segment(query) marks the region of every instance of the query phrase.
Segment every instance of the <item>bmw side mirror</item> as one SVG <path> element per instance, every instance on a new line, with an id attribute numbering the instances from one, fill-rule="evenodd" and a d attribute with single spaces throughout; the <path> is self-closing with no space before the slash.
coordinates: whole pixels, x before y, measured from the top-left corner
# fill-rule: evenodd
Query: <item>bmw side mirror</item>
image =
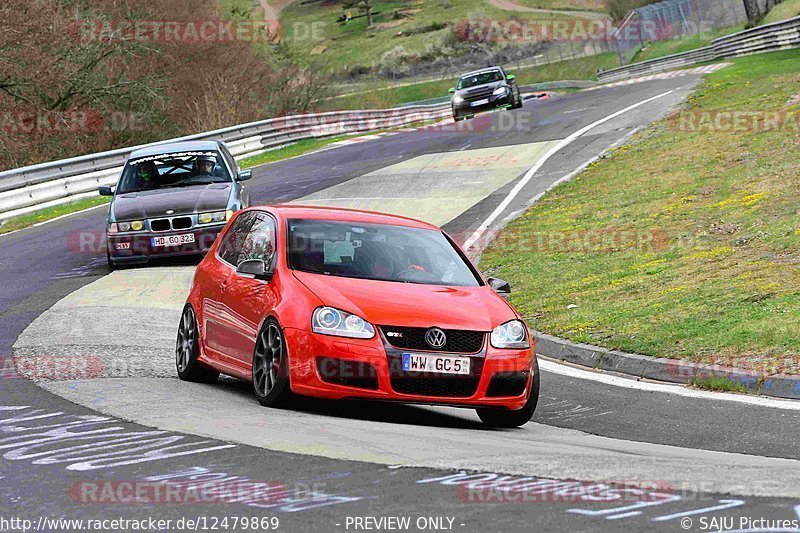
<path id="1" fill-rule="evenodd" d="M 450 88 L 449 91 L 450 94 L 454 94 L 455 92 L 455 88 Z"/>
<path id="2" fill-rule="evenodd" d="M 498 278 L 488 278 L 487 280 L 489 285 L 495 292 L 504 297 L 507 297 L 511 292 L 511 288 L 508 282 Z"/>
<path id="3" fill-rule="evenodd" d="M 516 76 L 512 74 L 507 76 L 507 81 L 510 82 L 514 82 L 516 78 Z"/>
<path id="4" fill-rule="evenodd" d="M 103 186 L 99 187 L 99 195 L 102 196 L 113 196 L 113 191 L 111 187 L 109 186 Z"/>
<path id="5" fill-rule="evenodd" d="M 260 259 L 245 260 L 238 266 L 236 272 L 240 275 L 264 281 L 270 281 L 272 277 L 272 273 L 268 272 L 266 262 Z"/>
<path id="6" fill-rule="evenodd" d="M 238 180 L 240 181 L 244 181 L 248 180 L 252 178 L 252 170 L 248 169 L 246 170 L 240 170 L 238 173 Z"/>

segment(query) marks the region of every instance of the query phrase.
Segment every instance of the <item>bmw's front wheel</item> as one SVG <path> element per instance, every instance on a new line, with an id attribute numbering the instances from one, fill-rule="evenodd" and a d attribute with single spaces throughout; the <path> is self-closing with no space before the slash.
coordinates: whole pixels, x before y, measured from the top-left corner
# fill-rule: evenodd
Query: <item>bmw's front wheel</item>
<path id="1" fill-rule="evenodd" d="M 285 340 L 280 325 L 271 318 L 266 321 L 259 334 L 254 352 L 252 364 L 252 382 L 255 395 L 261 405 L 266 406 L 278 406 L 286 400 L 290 394 L 288 371 L 288 357 Z"/>
<path id="2" fill-rule="evenodd" d="M 176 347 L 176 368 L 180 380 L 205 383 L 212 383 L 217 381 L 220 373 L 203 366 L 198 362 L 199 351 L 198 330 L 196 316 L 191 305 L 187 304 L 184 309 L 178 331 Z"/>

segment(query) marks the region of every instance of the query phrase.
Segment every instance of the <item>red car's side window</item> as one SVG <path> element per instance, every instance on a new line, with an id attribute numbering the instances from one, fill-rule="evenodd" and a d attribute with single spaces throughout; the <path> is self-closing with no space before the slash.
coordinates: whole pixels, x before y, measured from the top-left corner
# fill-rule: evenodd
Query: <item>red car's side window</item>
<path id="1" fill-rule="evenodd" d="M 255 259 L 259 259 L 264 261 L 268 265 L 270 264 L 274 255 L 276 246 L 275 231 L 276 228 L 274 219 L 264 213 L 257 213 L 255 220 L 245 238 L 243 244 L 242 251 L 238 258 L 238 262 Z"/>
<path id="2" fill-rule="evenodd" d="M 239 258 L 246 238 L 255 218 L 256 212 L 247 212 L 237 217 L 233 226 L 226 234 L 220 244 L 218 250 L 219 257 L 224 261 L 236 267 L 240 263 Z"/>

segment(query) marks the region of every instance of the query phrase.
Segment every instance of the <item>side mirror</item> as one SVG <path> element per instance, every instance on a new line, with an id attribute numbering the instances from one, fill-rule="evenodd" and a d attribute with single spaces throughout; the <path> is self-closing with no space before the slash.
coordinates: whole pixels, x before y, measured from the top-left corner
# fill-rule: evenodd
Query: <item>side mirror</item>
<path id="1" fill-rule="evenodd" d="M 507 81 L 510 82 L 514 82 L 516 78 L 516 76 L 512 74 L 511 74 L 507 76 Z"/>
<path id="2" fill-rule="evenodd" d="M 272 273 L 268 272 L 265 261 L 258 259 L 253 259 L 251 260 L 247 260 L 241 263 L 237 268 L 236 272 L 243 276 L 265 281 L 270 281 L 272 277 Z"/>
<path id="3" fill-rule="evenodd" d="M 511 288 L 508 282 L 498 278 L 488 278 L 487 280 L 489 285 L 495 292 L 504 297 L 507 297 L 511 292 Z"/>
<path id="4" fill-rule="evenodd" d="M 238 173 L 238 180 L 240 181 L 244 181 L 248 180 L 252 178 L 252 172 L 251 168 L 246 170 L 240 170 Z"/>
<path id="5" fill-rule="evenodd" d="M 450 88 L 448 92 L 451 94 L 454 94 L 455 92 L 455 88 Z"/>
<path id="6" fill-rule="evenodd" d="M 99 195 L 102 196 L 113 196 L 113 191 L 111 187 L 109 186 L 103 186 L 99 187 Z"/>

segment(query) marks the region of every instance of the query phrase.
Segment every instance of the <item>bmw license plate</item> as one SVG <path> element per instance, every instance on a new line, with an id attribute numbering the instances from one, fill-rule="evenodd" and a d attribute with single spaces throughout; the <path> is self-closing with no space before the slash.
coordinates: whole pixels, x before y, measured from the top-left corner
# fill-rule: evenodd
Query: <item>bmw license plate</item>
<path id="1" fill-rule="evenodd" d="M 481 99 L 483 100 L 479 100 L 472 102 L 470 102 L 470 106 L 473 107 L 475 107 L 483 105 L 488 104 L 488 99 Z"/>
<path id="2" fill-rule="evenodd" d="M 152 247 L 164 247 L 179 246 L 185 244 L 190 244 L 195 242 L 195 235 L 190 233 L 191 234 L 184 234 L 164 236 L 155 237 L 151 238 Z"/>
<path id="3" fill-rule="evenodd" d="M 459 357 L 440 355 L 424 355 L 418 354 L 402 353 L 402 367 L 404 371 L 415 372 L 432 372 L 444 374 L 470 375 L 470 359 L 465 357 Z"/>

